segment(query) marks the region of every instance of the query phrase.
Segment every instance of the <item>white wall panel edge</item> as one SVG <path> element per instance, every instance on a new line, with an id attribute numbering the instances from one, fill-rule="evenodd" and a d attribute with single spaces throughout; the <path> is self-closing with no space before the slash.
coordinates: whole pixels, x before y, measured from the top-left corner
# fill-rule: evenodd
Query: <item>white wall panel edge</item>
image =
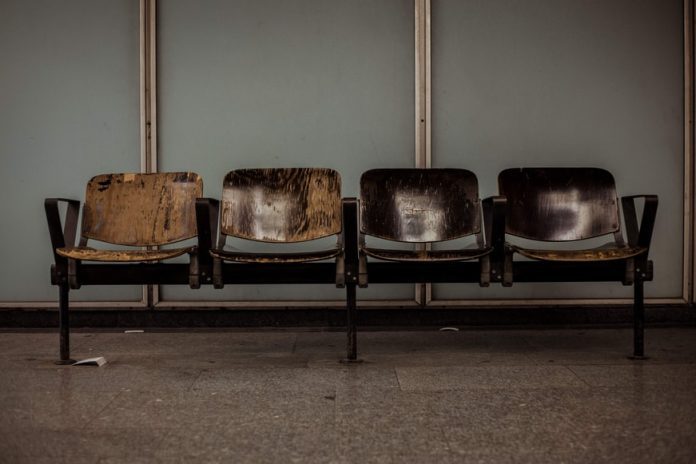
<path id="1" fill-rule="evenodd" d="M 696 229 L 696 216 L 694 212 L 695 191 L 694 186 L 694 169 L 696 164 L 694 157 L 694 142 L 695 138 L 694 129 L 694 0 L 684 0 L 684 227 L 683 298 L 692 304 L 696 299 L 696 291 L 694 283 L 694 264 L 696 260 L 696 237 L 694 233 Z"/>
<path id="2" fill-rule="evenodd" d="M 252 309 L 259 308 L 297 308 L 320 307 L 328 307 L 345 308 L 345 300 L 264 300 L 260 300 L 214 301 L 210 300 L 202 301 L 160 301 L 154 306 L 157 308 L 183 308 L 190 309 L 191 307 L 202 308 L 248 308 Z M 358 300 L 358 307 L 366 306 L 397 307 L 411 306 L 415 307 L 420 306 L 415 300 Z"/>
<path id="3" fill-rule="evenodd" d="M 433 300 L 431 306 L 435 307 L 440 306 L 462 307 L 469 306 L 576 306 L 604 306 L 627 305 L 633 304 L 633 300 L 624 298 L 617 298 L 613 299 L 521 299 L 499 300 L 478 300 L 474 299 L 468 300 Z M 674 304 L 678 305 L 688 303 L 684 298 L 646 298 L 645 303 L 649 305 L 670 305 Z"/>
<path id="4" fill-rule="evenodd" d="M 147 307 L 145 303 L 141 300 L 133 300 L 131 301 L 71 301 L 70 304 L 71 309 L 88 308 L 115 308 L 120 309 L 125 307 L 130 308 L 146 309 Z M 4 301 L 0 303 L 0 308 L 17 308 L 58 309 L 58 303 L 56 302 L 43 301 L 29 302 L 12 302 Z"/>

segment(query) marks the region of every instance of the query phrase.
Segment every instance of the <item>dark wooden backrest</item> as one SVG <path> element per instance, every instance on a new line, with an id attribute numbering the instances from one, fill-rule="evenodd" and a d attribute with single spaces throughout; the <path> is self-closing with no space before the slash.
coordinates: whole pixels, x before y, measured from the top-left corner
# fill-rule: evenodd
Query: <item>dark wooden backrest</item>
<path id="1" fill-rule="evenodd" d="M 179 241 L 196 236 L 195 202 L 197 197 L 201 197 L 203 192 L 202 180 L 197 174 L 186 172 L 137 174 L 132 173 L 118 174 L 105 174 L 94 177 L 88 182 L 82 222 L 82 236 L 88 238 L 119 245 L 142 246 L 162 245 Z"/>
<path id="2" fill-rule="evenodd" d="M 462 169 L 375 169 L 364 172 L 360 180 L 361 217 L 361 232 L 378 237 L 391 240 L 420 243 L 448 240 L 480 232 L 480 207 L 477 178 L 472 172 Z"/>
<path id="3" fill-rule="evenodd" d="M 619 210 L 614 178 L 608 171 L 597 168 L 517 168 L 502 171 L 498 178 L 500 194 L 507 198 L 506 232 L 513 235 L 534 240 L 549 241 L 568 241 L 586 239 L 619 231 Z"/>
<path id="4" fill-rule="evenodd" d="M 222 234 L 253 240 L 267 242 L 302 242 L 341 233 L 341 181 L 339 173 L 331 169 L 315 168 L 269 168 L 267 169 L 242 169 L 229 172 L 224 179 L 222 201 L 221 230 Z"/>

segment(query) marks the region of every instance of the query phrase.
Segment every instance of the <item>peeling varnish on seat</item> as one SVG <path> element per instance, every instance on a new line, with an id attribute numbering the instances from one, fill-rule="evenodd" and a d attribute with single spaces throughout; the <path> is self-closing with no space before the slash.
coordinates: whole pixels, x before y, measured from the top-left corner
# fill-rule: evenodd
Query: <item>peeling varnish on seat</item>
<path id="1" fill-rule="evenodd" d="M 407 250 L 381 249 L 366 247 L 360 249 L 367 255 L 381 260 L 401 262 L 452 262 L 473 260 L 492 253 L 492 248 L 488 247 L 468 249 L 452 250 Z"/>
<path id="2" fill-rule="evenodd" d="M 389 240 L 418 243 L 450 240 L 480 232 L 478 185 L 476 177 L 471 171 L 461 169 L 374 169 L 364 172 L 360 180 L 361 207 L 361 231 L 367 234 Z"/>
<path id="3" fill-rule="evenodd" d="M 597 168 L 516 168 L 502 171 L 498 177 L 500 192 L 509 201 L 506 222 L 506 233 L 532 240 L 547 242 L 566 242 L 586 239 L 619 232 L 619 207 L 614 178 L 607 170 Z M 509 244 L 510 249 L 530 259 L 563 262 L 587 262 L 631 259 L 647 252 L 647 248 L 627 246 L 623 243 L 614 242 L 598 248 L 569 250 L 533 249 Z"/>
<path id="4" fill-rule="evenodd" d="M 343 251 L 339 248 L 304 252 L 279 253 L 275 254 L 267 253 L 258 253 L 234 251 L 222 250 L 211 250 L 211 254 L 215 257 L 230 261 L 241 263 L 298 263 L 318 261 L 333 258 L 339 255 Z"/>
<path id="5" fill-rule="evenodd" d="M 134 173 L 100 175 L 93 178 L 88 182 L 82 225 L 82 233 L 84 237 L 114 244 L 136 246 L 154 246 L 167 244 L 194 237 L 196 233 L 195 212 L 195 199 L 202 196 L 203 190 L 202 181 L 197 174 L 185 172 L 140 174 Z"/>
<path id="6" fill-rule="evenodd" d="M 158 261 L 173 258 L 184 254 L 193 252 L 196 248 L 195 246 L 170 249 L 150 250 L 112 250 L 96 249 L 89 247 L 60 248 L 56 250 L 57 254 L 64 257 L 84 261 L 107 262 L 139 262 Z"/>
<path id="7" fill-rule="evenodd" d="M 614 177 L 607 170 L 596 168 L 516 168 L 502 171 L 498 178 L 500 194 L 507 198 L 508 206 L 506 221 L 506 233 L 532 240 L 549 241 L 569 241 L 586 239 L 612 233 L 619 230 L 619 212 Z"/>
<path id="8" fill-rule="evenodd" d="M 319 168 L 270 168 L 268 169 L 243 169 L 232 171 L 225 177 L 223 188 L 221 232 L 226 235 L 258 241 L 286 243 L 307 241 L 341 233 L 341 186 L 340 175 L 335 170 Z"/>
<path id="9" fill-rule="evenodd" d="M 516 246 L 511 246 L 513 250 L 528 258 L 547 261 L 583 262 L 621 260 L 635 257 L 648 251 L 646 248 L 638 247 L 624 247 L 602 248 L 583 250 L 546 250 L 528 249 Z"/>

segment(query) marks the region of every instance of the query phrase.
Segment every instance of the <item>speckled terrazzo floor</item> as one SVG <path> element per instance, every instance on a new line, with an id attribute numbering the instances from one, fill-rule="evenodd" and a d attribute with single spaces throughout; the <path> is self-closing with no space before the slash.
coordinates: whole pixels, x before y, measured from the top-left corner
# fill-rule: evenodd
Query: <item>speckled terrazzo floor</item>
<path id="1" fill-rule="evenodd" d="M 73 355 L 77 358 L 105 356 L 109 363 L 100 368 L 55 366 L 57 336 L 53 333 L 0 333 L 0 463 L 177 462 L 284 463 L 288 462 L 367 463 L 696 463 L 696 327 L 647 330 L 647 361 L 630 361 L 631 331 L 626 329 L 412 331 L 408 332 L 364 332 L 359 335 L 361 364 L 341 365 L 345 337 L 343 333 L 298 331 L 131 333 L 73 333 Z"/>

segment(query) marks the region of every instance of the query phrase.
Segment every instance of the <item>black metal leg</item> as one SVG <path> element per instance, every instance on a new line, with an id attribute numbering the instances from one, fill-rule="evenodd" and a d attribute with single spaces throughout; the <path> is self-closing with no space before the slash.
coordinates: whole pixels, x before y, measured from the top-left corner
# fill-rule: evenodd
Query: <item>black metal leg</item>
<path id="1" fill-rule="evenodd" d="M 61 284 L 59 287 L 59 322 L 60 344 L 60 359 L 55 363 L 61 365 L 72 364 L 76 361 L 70 359 L 69 330 L 69 288 L 67 284 Z"/>
<path id="2" fill-rule="evenodd" d="M 346 283 L 347 301 L 347 361 L 350 362 L 357 361 L 357 332 L 356 315 L 356 287 L 355 283 Z"/>
<path id="3" fill-rule="evenodd" d="M 645 317 L 644 310 L 644 283 L 642 277 L 637 273 L 634 283 L 634 352 L 632 358 L 637 360 L 646 359 L 644 352 L 644 321 Z"/>

